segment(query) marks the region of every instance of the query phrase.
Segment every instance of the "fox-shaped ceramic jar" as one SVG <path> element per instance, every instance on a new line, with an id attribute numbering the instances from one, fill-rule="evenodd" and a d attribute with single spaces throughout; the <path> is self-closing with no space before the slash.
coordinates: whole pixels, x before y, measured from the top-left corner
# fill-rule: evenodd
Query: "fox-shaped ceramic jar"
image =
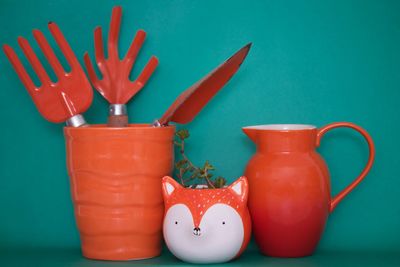
<path id="1" fill-rule="evenodd" d="M 228 187 L 216 189 L 200 188 L 192 189 L 183 187 L 172 178 L 168 176 L 164 176 L 162 185 L 165 207 L 165 213 L 163 225 L 163 232 L 165 241 L 170 251 L 178 258 L 184 261 L 194 263 L 219 263 L 229 261 L 239 256 L 245 249 L 249 241 L 251 233 L 251 223 L 249 211 L 247 207 L 248 189 L 247 178 L 241 177 Z"/>

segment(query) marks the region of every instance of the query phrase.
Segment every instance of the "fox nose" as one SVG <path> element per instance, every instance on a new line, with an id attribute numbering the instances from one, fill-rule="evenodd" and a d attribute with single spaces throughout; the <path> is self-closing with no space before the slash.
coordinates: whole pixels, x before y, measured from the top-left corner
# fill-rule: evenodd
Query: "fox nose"
<path id="1" fill-rule="evenodd" d="M 193 230 L 193 234 L 197 236 L 200 236 L 201 234 L 201 229 L 199 227 L 195 227 Z"/>

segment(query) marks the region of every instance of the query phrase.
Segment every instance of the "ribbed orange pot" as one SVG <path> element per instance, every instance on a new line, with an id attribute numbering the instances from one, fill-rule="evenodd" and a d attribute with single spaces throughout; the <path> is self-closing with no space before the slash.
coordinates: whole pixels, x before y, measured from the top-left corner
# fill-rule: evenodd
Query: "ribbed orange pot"
<path id="1" fill-rule="evenodd" d="M 74 204 L 76 220 L 80 235 L 83 255 L 88 258 L 106 260 L 127 260 L 148 258 L 157 256 L 161 253 L 162 236 L 163 202 L 161 187 L 161 180 L 163 176 L 170 175 L 173 169 L 174 154 L 173 142 L 175 127 L 154 127 L 142 124 L 135 124 L 122 128 L 113 128 L 102 125 L 94 125 L 79 128 L 65 127 L 64 132 L 66 140 L 67 166 L 71 182 L 72 199 Z"/>

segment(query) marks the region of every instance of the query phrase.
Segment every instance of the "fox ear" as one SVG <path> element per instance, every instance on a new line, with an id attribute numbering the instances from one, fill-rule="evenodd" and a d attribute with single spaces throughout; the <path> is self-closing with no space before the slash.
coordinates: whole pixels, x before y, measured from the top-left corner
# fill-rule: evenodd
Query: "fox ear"
<path id="1" fill-rule="evenodd" d="M 162 180 L 162 186 L 164 199 L 167 200 L 176 190 L 177 189 L 182 188 L 182 186 L 172 178 L 168 176 L 164 176 Z"/>
<path id="2" fill-rule="evenodd" d="M 233 193 L 239 196 L 242 202 L 247 203 L 248 193 L 248 185 L 247 178 L 244 176 L 242 176 L 229 186 L 229 189 L 233 191 Z"/>

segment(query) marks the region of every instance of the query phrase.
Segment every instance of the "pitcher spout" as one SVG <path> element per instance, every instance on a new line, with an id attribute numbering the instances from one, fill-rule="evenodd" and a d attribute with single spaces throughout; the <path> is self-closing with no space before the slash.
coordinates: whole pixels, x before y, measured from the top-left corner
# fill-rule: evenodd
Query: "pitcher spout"
<path id="1" fill-rule="evenodd" d="M 242 130 L 255 144 L 257 141 L 257 130 L 253 128 L 245 127 L 243 127 Z"/>

